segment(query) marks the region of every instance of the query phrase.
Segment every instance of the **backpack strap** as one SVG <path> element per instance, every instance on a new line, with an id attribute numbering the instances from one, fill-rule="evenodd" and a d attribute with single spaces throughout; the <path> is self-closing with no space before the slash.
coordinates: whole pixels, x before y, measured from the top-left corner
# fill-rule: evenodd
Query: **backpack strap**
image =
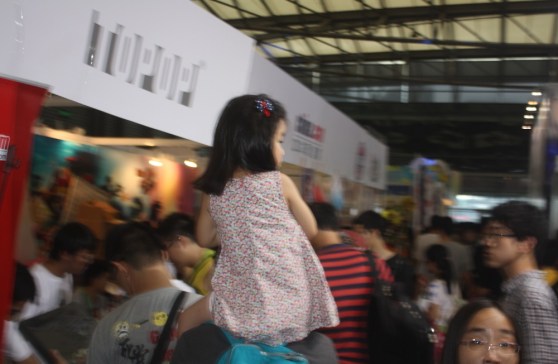
<path id="1" fill-rule="evenodd" d="M 170 339 L 170 335 L 175 322 L 178 311 L 182 304 L 186 292 L 180 291 L 176 296 L 172 307 L 167 318 L 167 320 L 159 338 L 157 345 L 154 350 L 150 363 L 151 364 L 157 364 L 162 363 L 164 356 L 169 344 Z"/>

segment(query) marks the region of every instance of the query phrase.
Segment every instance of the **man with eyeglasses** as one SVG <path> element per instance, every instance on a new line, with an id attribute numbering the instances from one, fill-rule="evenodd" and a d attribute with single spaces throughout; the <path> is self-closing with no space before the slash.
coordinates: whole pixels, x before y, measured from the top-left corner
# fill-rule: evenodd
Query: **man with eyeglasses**
<path id="1" fill-rule="evenodd" d="M 516 320 L 523 354 L 523 363 L 534 363 L 538 364 L 551 363 L 558 363 L 558 302 L 555 295 L 545 281 L 542 271 L 538 270 L 535 250 L 542 252 L 547 232 L 546 220 L 541 210 L 530 204 L 518 201 L 512 201 L 500 205 L 494 208 L 483 235 L 484 253 L 484 261 L 487 266 L 500 269 L 505 280 L 502 286 L 503 295 L 502 306 L 505 312 Z"/>

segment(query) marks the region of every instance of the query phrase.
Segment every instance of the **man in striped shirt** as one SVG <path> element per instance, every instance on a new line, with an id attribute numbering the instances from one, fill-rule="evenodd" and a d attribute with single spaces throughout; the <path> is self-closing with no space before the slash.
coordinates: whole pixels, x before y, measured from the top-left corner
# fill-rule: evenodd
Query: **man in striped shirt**
<path id="1" fill-rule="evenodd" d="M 326 203 L 311 203 L 310 207 L 317 221 L 318 227 L 318 233 L 311 242 L 323 266 L 327 280 L 338 308 L 340 323 L 337 327 L 319 330 L 330 337 L 334 343 L 341 364 L 356 363 L 370 363 L 368 348 L 368 312 L 373 292 L 373 284 L 369 260 L 362 250 L 348 244 L 344 244 L 340 235 L 338 219 L 333 206 Z M 391 273 L 383 261 L 376 259 L 375 261 L 380 279 L 393 282 Z"/>

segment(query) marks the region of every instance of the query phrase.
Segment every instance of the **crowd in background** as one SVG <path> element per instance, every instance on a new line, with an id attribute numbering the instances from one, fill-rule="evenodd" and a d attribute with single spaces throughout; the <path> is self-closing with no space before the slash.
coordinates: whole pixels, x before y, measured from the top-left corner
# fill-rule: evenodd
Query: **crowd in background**
<path id="1" fill-rule="evenodd" d="M 415 239 L 411 257 L 398 254 L 384 237 L 390 223 L 376 212 L 366 211 L 353 220 L 351 226 L 341 226 L 334 207 L 326 203 L 311 203 L 310 208 L 317 221 L 318 232 L 310 241 L 322 265 L 338 309 L 340 322 L 338 326 L 318 330 L 332 340 L 335 350 L 328 353 L 341 363 L 379 362 L 369 350 L 369 325 L 375 324 L 366 320 L 375 287 L 370 276 L 370 266 L 363 250 L 373 251 L 382 281 L 392 282 L 397 291 L 414 300 L 436 332 L 436 337 L 421 358 L 419 348 L 394 354 L 391 362 L 410 363 L 479 363 L 493 356 L 504 363 L 551 363 L 557 358 L 553 344 L 558 338 L 558 308 L 556 304 L 558 273 L 554 240 L 544 244 L 544 222 L 536 225 L 533 219 L 542 219 L 541 211 L 527 204 L 514 202 L 500 206 L 481 224 L 468 223 L 454 224 L 449 217 L 434 216 L 430 227 Z M 166 291 L 169 301 L 176 290 L 190 291 L 192 303 L 212 291 L 211 280 L 219 251 L 199 246 L 195 240 L 195 220 L 186 214 L 172 213 L 154 227 L 146 223 L 133 223 L 120 228 L 128 231 L 110 234 L 105 243 L 122 251 L 116 252 L 107 245 L 107 260 L 93 256 L 97 242 L 88 228 L 80 223 L 67 223 L 54 235 L 49 255 L 41 262 L 35 262 L 30 269 L 18 263 L 16 271 L 11 316 L 6 322 L 5 354 L 15 363 L 25 363 L 36 354 L 17 330 L 17 322 L 75 301 L 87 314 L 98 321 L 137 294 L 150 290 L 139 286 L 147 283 L 147 278 L 126 278 L 131 286 L 126 287 L 118 277 L 119 254 L 125 255 L 139 267 L 149 266 L 146 255 L 159 262 L 159 269 L 149 268 L 145 276 L 160 276 L 161 282 L 152 287 L 165 287 L 156 294 Z M 176 351 L 176 362 L 211 362 L 218 359 L 198 355 L 186 349 L 200 340 L 219 336 L 218 327 L 205 324 L 184 334 Z M 518 253 L 506 239 L 517 239 Z M 226 347 L 226 343 L 215 341 L 214 345 Z M 326 362 L 323 356 L 314 362 Z M 55 351 L 53 356 L 64 362 Z"/>

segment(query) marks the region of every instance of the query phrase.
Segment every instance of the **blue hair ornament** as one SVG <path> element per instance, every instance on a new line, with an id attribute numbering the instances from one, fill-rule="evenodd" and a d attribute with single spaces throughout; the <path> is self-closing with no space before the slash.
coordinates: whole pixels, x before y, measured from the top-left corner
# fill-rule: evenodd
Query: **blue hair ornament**
<path id="1" fill-rule="evenodd" d="M 259 112 L 264 114 L 266 118 L 271 116 L 271 112 L 274 110 L 274 106 L 269 100 L 261 98 L 259 98 L 255 100 L 256 108 Z"/>

